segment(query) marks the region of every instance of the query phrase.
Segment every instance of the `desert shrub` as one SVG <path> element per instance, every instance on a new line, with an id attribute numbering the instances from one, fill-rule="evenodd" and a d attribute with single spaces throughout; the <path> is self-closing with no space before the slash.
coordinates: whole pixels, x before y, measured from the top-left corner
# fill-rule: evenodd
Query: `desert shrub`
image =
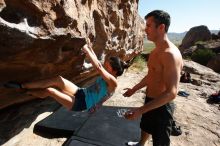
<path id="1" fill-rule="evenodd" d="M 194 43 L 196 44 L 194 45 L 199 45 L 197 44 L 203 45 L 207 43 L 203 41 L 198 41 Z"/>
<path id="2" fill-rule="evenodd" d="M 191 57 L 192 60 L 196 62 L 206 66 L 209 60 L 215 56 L 216 54 L 210 49 L 205 48 L 203 49 L 198 49 L 195 51 L 193 53 Z"/>
<path id="3" fill-rule="evenodd" d="M 136 57 L 135 57 L 132 64 L 131 68 L 137 70 L 141 71 L 145 69 L 146 67 L 146 62 L 145 58 L 140 55 Z"/>
<path id="4" fill-rule="evenodd" d="M 154 47 L 155 49 L 155 45 L 153 43 L 149 42 L 145 42 L 144 44 L 144 48 L 143 52 L 146 53 L 150 53 L 153 49 Z"/>

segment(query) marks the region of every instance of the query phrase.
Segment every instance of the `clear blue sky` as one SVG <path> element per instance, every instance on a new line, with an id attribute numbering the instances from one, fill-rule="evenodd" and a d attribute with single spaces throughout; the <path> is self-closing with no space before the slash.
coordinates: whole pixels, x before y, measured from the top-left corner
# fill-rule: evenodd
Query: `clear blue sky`
<path id="1" fill-rule="evenodd" d="M 139 6 L 138 10 L 141 17 L 144 18 L 145 15 L 151 11 L 157 9 L 163 10 L 169 13 L 171 17 L 171 24 L 169 30 L 169 32 L 182 32 L 187 31 L 191 28 L 195 26 L 201 25 L 205 25 L 211 30 L 220 30 L 220 0 L 139 0 Z"/>

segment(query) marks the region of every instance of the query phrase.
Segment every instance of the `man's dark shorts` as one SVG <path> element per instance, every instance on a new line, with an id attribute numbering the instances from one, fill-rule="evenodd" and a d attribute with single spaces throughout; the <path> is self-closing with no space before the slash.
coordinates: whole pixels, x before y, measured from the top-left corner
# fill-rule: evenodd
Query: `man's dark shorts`
<path id="1" fill-rule="evenodd" d="M 86 104 L 85 98 L 85 94 L 83 90 L 84 89 L 79 88 L 75 95 L 75 100 L 74 104 L 72 108 L 72 111 L 82 111 L 87 109 Z"/>
<path id="2" fill-rule="evenodd" d="M 172 128 L 173 118 L 174 104 L 172 103 L 167 103 L 167 104 L 143 114 L 141 119 L 140 128 L 144 131 L 152 135 L 153 142 L 153 146 L 169 146 L 170 144 L 170 136 Z M 146 97 L 145 102 L 145 104 L 150 101 L 152 100 L 152 98 Z"/>

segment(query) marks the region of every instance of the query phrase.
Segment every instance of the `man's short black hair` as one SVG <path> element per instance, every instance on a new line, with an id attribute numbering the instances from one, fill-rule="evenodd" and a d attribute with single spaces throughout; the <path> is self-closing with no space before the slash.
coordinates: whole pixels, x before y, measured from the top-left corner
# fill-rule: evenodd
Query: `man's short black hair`
<path id="1" fill-rule="evenodd" d="M 155 23 L 157 28 L 160 24 L 164 24 L 165 26 L 165 32 L 169 32 L 168 31 L 170 24 L 171 19 L 169 14 L 166 12 L 162 10 L 155 10 L 153 11 L 152 11 L 145 16 L 145 20 L 147 20 L 147 18 L 152 17 L 150 16 L 154 17 Z"/>

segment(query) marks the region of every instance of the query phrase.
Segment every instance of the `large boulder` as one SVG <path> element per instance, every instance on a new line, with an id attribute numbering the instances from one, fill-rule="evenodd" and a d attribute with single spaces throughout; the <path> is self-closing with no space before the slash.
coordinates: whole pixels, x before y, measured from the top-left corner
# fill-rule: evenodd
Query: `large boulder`
<path id="1" fill-rule="evenodd" d="M 211 33 L 207 26 L 201 25 L 202 26 L 197 26 L 190 29 L 186 34 L 182 41 L 181 45 L 179 47 L 182 53 L 185 50 L 183 49 L 187 49 L 195 44 L 196 42 L 201 41 L 206 41 L 211 40 L 212 36 L 211 37 Z"/>
<path id="2" fill-rule="evenodd" d="M 42 79 L 58 75 L 61 75 L 75 83 L 79 83 L 95 75 L 86 65 L 85 55 L 82 55 L 80 49 L 85 42 L 85 38 L 89 38 L 92 43 L 94 51 L 102 61 L 105 55 L 114 55 L 118 56 L 122 59 L 126 58 L 126 61 L 132 58 L 126 57 L 128 53 L 137 50 L 142 50 L 143 46 L 144 22 L 138 14 L 138 1 L 130 1 L 126 0 L 122 1 L 107 1 L 99 0 L 95 1 L 79 0 L 45 0 L 0 0 L 0 84 L 10 81 L 26 82 L 34 80 Z M 5 89 L 1 87 L 0 92 L 1 101 L 0 104 L 0 109 L 14 103 L 23 102 L 32 98 L 10 89 Z"/>
<path id="3" fill-rule="evenodd" d="M 212 33 L 211 36 L 212 36 L 212 40 L 215 40 L 220 39 L 220 36 L 218 34 Z"/>
<path id="4" fill-rule="evenodd" d="M 188 60 L 184 60 L 184 64 L 183 71 L 190 73 L 192 75 L 193 73 L 193 81 L 192 83 L 198 86 L 198 85 L 201 86 L 201 84 L 210 85 L 211 85 L 213 89 L 214 88 L 218 87 L 220 85 L 220 81 L 219 74 L 215 72 L 211 69 L 205 66 L 199 64 L 195 62 Z M 218 85 L 217 87 L 215 84 L 215 83 Z"/>
<path id="5" fill-rule="evenodd" d="M 206 48 L 210 49 L 217 54 L 220 53 L 220 39 L 216 39 L 218 40 L 213 40 L 205 42 L 204 44 L 204 48 Z"/>
<path id="6" fill-rule="evenodd" d="M 189 47 L 191 48 L 185 49 L 182 53 L 182 54 L 184 57 L 189 56 L 191 56 L 195 50 L 196 51 L 198 49 L 209 49 L 213 51 L 216 55 L 217 56 L 213 55 L 213 57 L 211 57 L 206 66 L 212 69 L 216 72 L 220 73 L 220 54 L 219 56 L 220 52 L 220 39 L 216 39 L 218 40 L 212 40 L 204 42 L 202 42 L 202 44 L 197 43 L 199 44 Z"/>
<path id="7" fill-rule="evenodd" d="M 205 42 L 197 43 L 197 44 L 192 46 L 187 49 L 185 49 L 182 51 L 182 55 L 185 57 L 187 56 L 191 56 L 193 52 L 197 50 L 198 49 L 209 49 L 213 51 L 213 52 L 217 54 L 220 53 L 220 39 L 216 39 L 218 40 L 210 40 Z"/>
<path id="8" fill-rule="evenodd" d="M 190 60 L 184 60 L 184 65 L 183 70 L 190 73 L 198 75 L 208 75 L 212 74 L 214 76 L 218 76 L 218 73 L 213 72 L 213 70 L 209 68 L 206 68 L 208 67 L 202 65 Z M 220 79 L 218 79 L 219 80 L 220 82 Z"/>

